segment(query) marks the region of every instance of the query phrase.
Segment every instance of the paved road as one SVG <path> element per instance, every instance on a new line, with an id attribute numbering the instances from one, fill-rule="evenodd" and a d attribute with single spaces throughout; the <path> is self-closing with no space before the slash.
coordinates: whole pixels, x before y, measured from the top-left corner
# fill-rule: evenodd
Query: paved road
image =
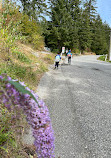
<path id="1" fill-rule="evenodd" d="M 52 69 L 43 76 L 40 83 L 38 87 L 38 93 L 41 98 L 45 101 L 49 109 L 53 127 L 55 134 L 55 157 L 66 158 L 111 158 L 111 64 L 101 61 L 97 61 L 97 56 L 86 56 L 74 57 L 71 65 L 65 65 L 60 67 L 59 70 L 54 70 Z"/>

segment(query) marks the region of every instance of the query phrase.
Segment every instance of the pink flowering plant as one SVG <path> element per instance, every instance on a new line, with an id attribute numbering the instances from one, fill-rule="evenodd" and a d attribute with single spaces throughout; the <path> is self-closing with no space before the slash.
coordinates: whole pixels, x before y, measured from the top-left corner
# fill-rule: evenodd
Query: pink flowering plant
<path id="1" fill-rule="evenodd" d="M 0 105 L 4 105 L 7 109 L 8 111 L 12 112 L 12 119 L 20 119 L 22 114 L 21 111 L 22 109 L 22 111 L 26 117 L 26 119 L 29 125 L 31 126 L 34 139 L 35 139 L 34 144 L 36 149 L 37 157 L 40 158 L 53 158 L 54 156 L 54 133 L 52 127 L 48 109 L 44 102 L 43 101 L 39 99 L 38 95 L 36 94 L 31 90 L 27 87 L 26 88 L 25 84 L 16 80 L 13 80 L 5 75 L 1 75 L 0 78 Z"/>

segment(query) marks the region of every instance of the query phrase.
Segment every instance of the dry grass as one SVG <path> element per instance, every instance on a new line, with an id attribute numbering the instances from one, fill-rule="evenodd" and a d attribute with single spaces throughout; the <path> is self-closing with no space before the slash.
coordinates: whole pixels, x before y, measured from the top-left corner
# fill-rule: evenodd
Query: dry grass
<path id="1" fill-rule="evenodd" d="M 93 52 L 85 52 L 85 51 L 81 54 L 86 55 L 97 55 Z"/>
<path id="2" fill-rule="evenodd" d="M 17 79 L 21 81 L 25 82 L 26 85 L 33 90 L 36 91 L 37 86 L 40 80 L 40 79 L 44 73 L 44 72 L 48 71 L 48 65 L 53 63 L 54 59 L 54 55 L 52 53 L 48 54 L 46 53 L 42 53 L 39 51 L 33 49 L 30 45 L 26 45 L 19 42 L 17 42 L 16 45 L 17 45 L 17 49 L 11 52 L 10 50 L 9 54 L 5 52 L 7 51 L 2 49 L 0 55 L 0 73 L 8 73 L 6 74 L 12 77 L 12 78 Z M 17 53 L 21 54 L 20 58 L 18 58 L 18 54 Z M 24 61 L 23 59 L 24 57 Z"/>

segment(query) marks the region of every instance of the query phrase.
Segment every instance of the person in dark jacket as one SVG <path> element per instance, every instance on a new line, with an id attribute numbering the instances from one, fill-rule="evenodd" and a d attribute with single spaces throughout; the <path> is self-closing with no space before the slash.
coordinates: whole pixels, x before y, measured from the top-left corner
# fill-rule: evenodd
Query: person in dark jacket
<path id="1" fill-rule="evenodd" d="M 70 49 L 67 54 L 68 60 L 68 64 L 71 64 L 71 60 L 72 56 L 71 49 Z"/>

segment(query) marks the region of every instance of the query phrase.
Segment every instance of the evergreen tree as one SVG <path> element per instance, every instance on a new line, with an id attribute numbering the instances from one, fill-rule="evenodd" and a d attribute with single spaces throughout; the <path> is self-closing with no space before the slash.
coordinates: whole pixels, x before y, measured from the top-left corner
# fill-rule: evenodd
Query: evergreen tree
<path id="1" fill-rule="evenodd" d="M 69 48 L 71 44 L 70 35 L 71 30 L 72 26 L 72 20 L 71 16 L 68 12 L 66 6 L 65 0 L 57 0 L 55 1 L 51 1 L 51 21 L 52 25 L 50 27 L 50 32 L 49 39 L 51 39 L 51 41 L 47 43 L 49 44 L 47 45 L 52 45 L 52 49 L 59 49 L 57 50 L 61 51 L 61 47 L 64 46 L 68 47 Z"/>
<path id="2" fill-rule="evenodd" d="M 98 15 L 94 25 L 93 36 L 93 41 L 91 47 L 92 51 L 96 53 L 97 54 L 106 54 L 108 53 L 109 45 L 109 39 L 108 35 L 109 37 L 109 33 L 108 29 L 109 31 L 109 26 L 105 24 L 103 24 L 101 19 L 99 15 Z"/>
<path id="3" fill-rule="evenodd" d="M 46 4 L 46 0 L 20 0 L 22 4 L 23 7 L 23 11 L 29 16 L 36 20 L 38 19 L 38 18 L 41 14 L 42 12 L 43 14 L 45 10 L 46 12 L 47 5 Z"/>
<path id="4" fill-rule="evenodd" d="M 82 4 L 80 0 L 54 0 L 56 1 L 50 0 L 51 10 L 51 15 L 50 13 L 51 21 L 47 22 L 46 23 L 46 27 L 47 31 L 44 32 L 45 39 L 46 45 L 52 49 L 52 50 L 56 49 L 60 51 L 61 51 L 61 47 L 64 46 L 67 48 L 71 48 L 71 49 L 80 47 L 79 48 L 82 50 L 91 51 L 91 50 L 97 53 L 106 53 L 108 50 L 109 39 L 108 30 L 107 33 L 104 31 L 109 29 L 108 25 L 102 22 L 100 17 L 98 16 L 97 18 L 96 7 L 96 0 L 85 0 L 84 7 L 80 9 L 81 4 Z M 102 30 L 102 34 L 101 32 L 100 30 Z"/>
<path id="5" fill-rule="evenodd" d="M 79 44 L 78 27 L 79 28 L 80 27 L 81 17 L 81 11 L 80 7 L 81 1 L 79 0 L 74 0 L 76 1 L 70 0 L 69 2 L 69 6 L 68 9 L 69 7 L 69 12 L 72 18 L 73 23 L 72 24 L 73 29 L 71 35 L 72 36 L 71 40 L 72 40 L 71 44 L 74 48 L 78 48 Z"/>
<path id="6" fill-rule="evenodd" d="M 97 6 L 96 8 L 96 0 L 86 0 L 86 2 L 84 4 L 85 9 L 90 19 L 90 23 L 92 21 L 94 21 L 96 14 L 97 11 L 96 10 Z"/>
<path id="7" fill-rule="evenodd" d="M 79 36 L 80 48 L 82 50 L 90 50 L 92 41 L 92 28 L 94 20 L 96 17 L 96 9 L 95 4 L 96 6 L 96 0 L 86 0 L 85 4 L 84 2 L 84 7 L 82 15 L 82 19 L 80 28 L 79 32 Z"/>
<path id="8" fill-rule="evenodd" d="M 75 2 L 71 0 L 57 0 L 55 1 L 51 1 L 51 13 L 52 27 L 50 27 L 50 37 L 52 40 L 51 39 L 50 44 L 53 43 L 53 46 L 51 47 L 55 47 L 59 49 L 60 50 L 62 46 L 64 46 L 68 48 L 77 48 L 78 46 L 78 27 L 80 16 L 79 12 L 80 12 L 79 6 L 81 1 L 77 0 Z"/>

